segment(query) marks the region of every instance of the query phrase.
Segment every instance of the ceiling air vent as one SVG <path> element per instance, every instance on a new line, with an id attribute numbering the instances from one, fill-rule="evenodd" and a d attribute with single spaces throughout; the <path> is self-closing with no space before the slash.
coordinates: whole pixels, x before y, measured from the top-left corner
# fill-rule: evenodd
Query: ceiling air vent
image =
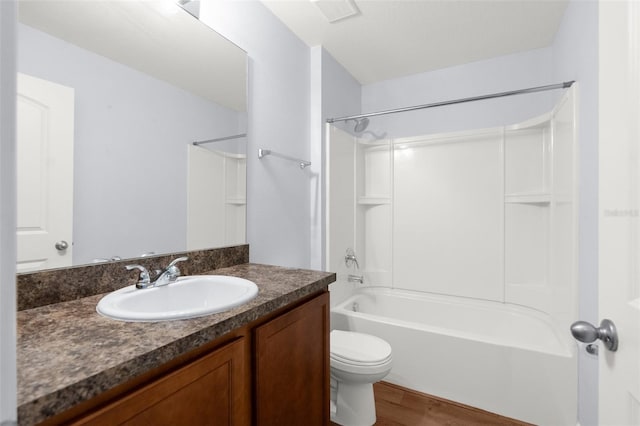
<path id="1" fill-rule="evenodd" d="M 327 19 L 329 23 L 334 23 L 338 21 L 358 15 L 360 12 L 353 0 L 309 0 L 317 6 Z"/>

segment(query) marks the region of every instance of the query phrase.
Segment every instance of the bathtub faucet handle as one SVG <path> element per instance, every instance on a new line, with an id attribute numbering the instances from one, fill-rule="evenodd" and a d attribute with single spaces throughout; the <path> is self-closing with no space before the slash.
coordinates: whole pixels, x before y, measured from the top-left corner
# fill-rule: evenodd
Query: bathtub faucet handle
<path id="1" fill-rule="evenodd" d="M 349 247 L 346 251 L 345 258 L 345 264 L 347 267 L 351 267 L 354 263 L 357 269 L 359 269 L 359 265 L 354 250 L 350 248 Z"/>

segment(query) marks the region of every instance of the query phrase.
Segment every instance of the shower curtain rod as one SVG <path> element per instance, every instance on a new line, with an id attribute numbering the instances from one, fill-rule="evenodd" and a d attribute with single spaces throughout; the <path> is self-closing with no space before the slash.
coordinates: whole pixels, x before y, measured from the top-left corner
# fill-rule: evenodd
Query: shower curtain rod
<path id="1" fill-rule="evenodd" d="M 388 110 L 335 118 L 330 118 L 325 121 L 328 123 L 333 123 L 339 121 L 355 120 L 363 118 L 389 114 L 430 108 L 450 105 L 469 102 L 489 99 L 509 96 L 530 93 L 559 89 L 570 88 L 575 81 L 571 80 L 566 82 L 511 91 L 452 100 L 420 105 Z"/>
<path id="2" fill-rule="evenodd" d="M 192 144 L 196 146 L 203 144 L 204 144 L 223 141 L 228 140 L 242 138 L 248 136 L 246 135 L 248 134 L 245 133 L 241 134 L 230 136 L 211 139 L 200 141 L 194 141 Z"/>

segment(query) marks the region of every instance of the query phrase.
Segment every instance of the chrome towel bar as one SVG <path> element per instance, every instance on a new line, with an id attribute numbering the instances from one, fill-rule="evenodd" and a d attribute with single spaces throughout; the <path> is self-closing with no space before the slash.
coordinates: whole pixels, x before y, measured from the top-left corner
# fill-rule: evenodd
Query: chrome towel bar
<path id="1" fill-rule="evenodd" d="M 269 150 L 260 148 L 258 151 L 258 158 L 261 159 L 266 156 L 271 155 L 275 157 L 297 162 L 302 170 L 312 164 L 310 161 L 306 161 L 292 157 Z"/>

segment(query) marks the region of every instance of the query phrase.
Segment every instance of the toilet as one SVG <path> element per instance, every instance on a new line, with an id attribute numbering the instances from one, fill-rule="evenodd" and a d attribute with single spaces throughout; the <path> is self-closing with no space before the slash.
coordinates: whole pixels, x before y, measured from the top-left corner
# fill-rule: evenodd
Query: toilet
<path id="1" fill-rule="evenodd" d="M 392 353 L 391 346 L 384 340 L 375 336 L 351 331 L 333 330 L 330 334 L 331 405 L 331 421 L 344 426 L 372 426 L 376 421 L 376 417 L 373 387 L 373 383 L 381 380 L 388 374 L 392 366 Z"/>

